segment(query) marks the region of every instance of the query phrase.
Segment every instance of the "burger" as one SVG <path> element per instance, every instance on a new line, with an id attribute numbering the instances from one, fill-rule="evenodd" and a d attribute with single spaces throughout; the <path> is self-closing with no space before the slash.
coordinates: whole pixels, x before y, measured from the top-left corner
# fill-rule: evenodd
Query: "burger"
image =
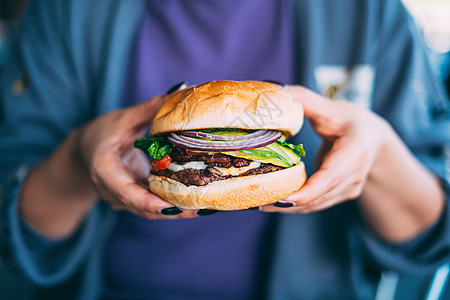
<path id="1" fill-rule="evenodd" d="M 150 191 L 180 208 L 192 209 L 240 210 L 276 202 L 285 198 L 302 187 L 306 179 L 305 168 L 301 158 L 304 154 L 303 146 L 286 143 L 286 139 L 296 134 L 301 129 L 303 122 L 303 108 L 280 86 L 272 83 L 255 81 L 213 81 L 180 90 L 169 95 L 156 115 L 150 126 L 150 136 L 135 140 L 134 145 L 145 152 L 150 158 L 152 169 L 148 178 Z"/>

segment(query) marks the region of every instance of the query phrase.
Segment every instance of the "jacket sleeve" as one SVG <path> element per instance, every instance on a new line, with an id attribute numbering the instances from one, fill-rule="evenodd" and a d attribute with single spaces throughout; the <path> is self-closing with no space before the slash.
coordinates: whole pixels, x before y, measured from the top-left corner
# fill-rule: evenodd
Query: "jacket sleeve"
<path id="1" fill-rule="evenodd" d="M 65 1 L 31 1 L 24 17 L 16 43 L 1 75 L 0 88 L 0 185 L 1 190 L 0 207 L 0 256 L 21 273 L 23 273 L 40 285 L 49 286 L 64 280 L 74 272 L 86 258 L 101 231 L 102 225 L 109 211 L 104 205 L 98 205 L 88 214 L 83 225 L 75 234 L 62 240 L 51 240 L 34 230 L 22 220 L 18 209 L 21 189 L 29 170 L 53 151 L 72 130 L 92 118 L 89 89 L 89 79 L 82 75 L 87 73 L 75 52 L 80 48 L 75 44 L 74 35 L 66 29 L 71 16 Z"/>
<path id="2" fill-rule="evenodd" d="M 377 76 L 374 95 L 374 110 L 388 120 L 416 157 L 439 178 L 446 195 L 446 208 L 438 222 L 427 228 L 415 238 L 404 243 L 394 245 L 383 242 L 367 229 L 362 229 L 360 234 L 365 247 L 369 254 L 373 258 L 384 268 L 405 272 L 424 272 L 432 270 L 450 259 L 450 196 L 449 181 L 450 117 L 449 102 L 442 85 L 432 71 L 416 27 L 411 23 L 405 10 L 400 1 L 384 1 L 384 9 L 381 15 L 382 21 L 380 31 L 379 51 L 377 59 Z"/>

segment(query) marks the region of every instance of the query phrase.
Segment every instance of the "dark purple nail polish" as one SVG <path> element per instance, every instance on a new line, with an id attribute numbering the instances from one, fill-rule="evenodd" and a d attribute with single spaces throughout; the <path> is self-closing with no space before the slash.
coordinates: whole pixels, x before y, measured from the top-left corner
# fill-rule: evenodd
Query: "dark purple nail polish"
<path id="1" fill-rule="evenodd" d="M 246 210 L 259 210 L 259 206 L 255 207 L 249 208 Z"/>
<path id="2" fill-rule="evenodd" d="M 274 80 L 262 80 L 265 82 L 271 83 L 281 86 L 283 88 L 287 87 L 286 86 L 285 84 Z"/>
<path id="3" fill-rule="evenodd" d="M 168 207 L 170 208 L 165 208 L 161 210 L 161 214 L 166 215 L 177 215 L 182 213 L 184 212 L 180 209 L 176 207 Z"/>
<path id="4" fill-rule="evenodd" d="M 197 211 L 197 215 L 200 216 L 206 216 L 214 214 L 220 211 L 217 210 L 205 209 L 201 209 Z"/>
<path id="5" fill-rule="evenodd" d="M 182 81 L 184 82 L 181 82 L 175 85 L 169 89 L 166 93 L 168 95 L 178 90 L 183 86 L 186 85 L 187 87 L 188 83 L 187 81 Z"/>
<path id="6" fill-rule="evenodd" d="M 294 203 L 293 202 L 283 201 L 279 201 L 273 204 L 273 205 L 277 207 L 284 208 L 293 207 L 294 205 Z"/>

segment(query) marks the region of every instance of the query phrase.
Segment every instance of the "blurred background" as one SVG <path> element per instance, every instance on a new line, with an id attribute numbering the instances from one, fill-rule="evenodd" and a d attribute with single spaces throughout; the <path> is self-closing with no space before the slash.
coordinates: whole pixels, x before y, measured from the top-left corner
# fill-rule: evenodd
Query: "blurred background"
<path id="1" fill-rule="evenodd" d="M 450 72 L 450 0 L 402 0 L 411 14 L 413 21 L 421 31 L 421 35 L 431 63 L 437 76 L 439 76 L 446 85 L 448 91 L 450 91 L 450 85 L 449 78 Z"/>
<path id="2" fill-rule="evenodd" d="M 13 36 L 15 31 L 19 25 L 19 19 L 27 4 L 28 0 L 0 0 L 0 71 L 3 62 L 7 59 L 7 57 L 9 50 L 8 46 Z"/>
<path id="3" fill-rule="evenodd" d="M 420 28 L 422 37 L 434 69 L 437 75 L 444 80 L 449 79 L 450 69 L 450 0 L 403 0 L 404 4 L 411 13 L 413 22 Z M 19 25 L 19 19 L 29 0 L 0 0 L 0 64 L 5 61 L 9 50 L 8 45 L 11 38 Z"/>
<path id="4" fill-rule="evenodd" d="M 450 0 L 402 0 L 411 14 L 411 26 L 417 26 L 423 43 L 436 76 L 438 76 L 450 96 Z M 384 274 L 379 290 L 377 300 L 387 300 L 391 299 L 400 300 L 406 299 L 411 300 L 428 299 L 426 300 L 450 299 L 449 265 L 445 265 L 432 276 L 406 276 L 393 273 Z M 28 0 L 0 0 L 0 74 L 3 64 L 8 58 L 10 51 L 10 45 L 20 24 L 20 16 L 26 7 Z M 0 264 L 0 299 L 6 299 L 1 295 L 11 295 L 12 290 L 17 297 L 14 299 L 33 299 L 39 292 L 42 297 L 42 291 L 38 292 L 31 283 L 22 279 L 18 276 L 5 271 L 5 267 L 10 263 L 4 259 Z"/>

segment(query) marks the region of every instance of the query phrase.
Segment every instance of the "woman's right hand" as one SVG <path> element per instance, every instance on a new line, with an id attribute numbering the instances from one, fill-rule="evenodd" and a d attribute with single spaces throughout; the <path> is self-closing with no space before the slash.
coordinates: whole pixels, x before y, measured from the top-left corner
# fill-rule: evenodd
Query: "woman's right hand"
<path id="1" fill-rule="evenodd" d="M 87 213 L 98 200 L 102 199 L 110 203 L 113 208 L 121 210 L 127 210 L 143 217 L 151 219 L 170 218 L 188 218 L 198 216 L 194 210 L 188 210 L 182 211 L 150 192 L 147 187 L 147 177 L 149 170 L 149 163 L 142 152 L 133 146 L 134 139 L 141 136 L 152 120 L 167 96 L 162 94 L 134 107 L 116 110 L 99 117 L 73 132 L 65 140 L 52 154 L 31 170 L 23 187 L 20 208 L 23 217 L 37 229 L 46 235 L 53 237 L 61 237 L 73 232 L 79 225 Z"/>
<path id="2" fill-rule="evenodd" d="M 147 177 L 149 173 L 149 163 L 143 152 L 133 147 L 134 140 L 142 135 L 167 96 L 163 95 L 151 99 L 137 106 L 112 112 L 98 118 L 81 129 L 76 134 L 77 138 L 77 155 L 86 169 L 95 188 L 100 198 L 110 203 L 113 208 L 120 210 L 127 210 L 144 217 L 152 219 L 180 217 L 192 217 L 196 216 L 194 211 L 188 211 L 183 212 L 157 196 L 149 192 L 147 185 Z"/>

